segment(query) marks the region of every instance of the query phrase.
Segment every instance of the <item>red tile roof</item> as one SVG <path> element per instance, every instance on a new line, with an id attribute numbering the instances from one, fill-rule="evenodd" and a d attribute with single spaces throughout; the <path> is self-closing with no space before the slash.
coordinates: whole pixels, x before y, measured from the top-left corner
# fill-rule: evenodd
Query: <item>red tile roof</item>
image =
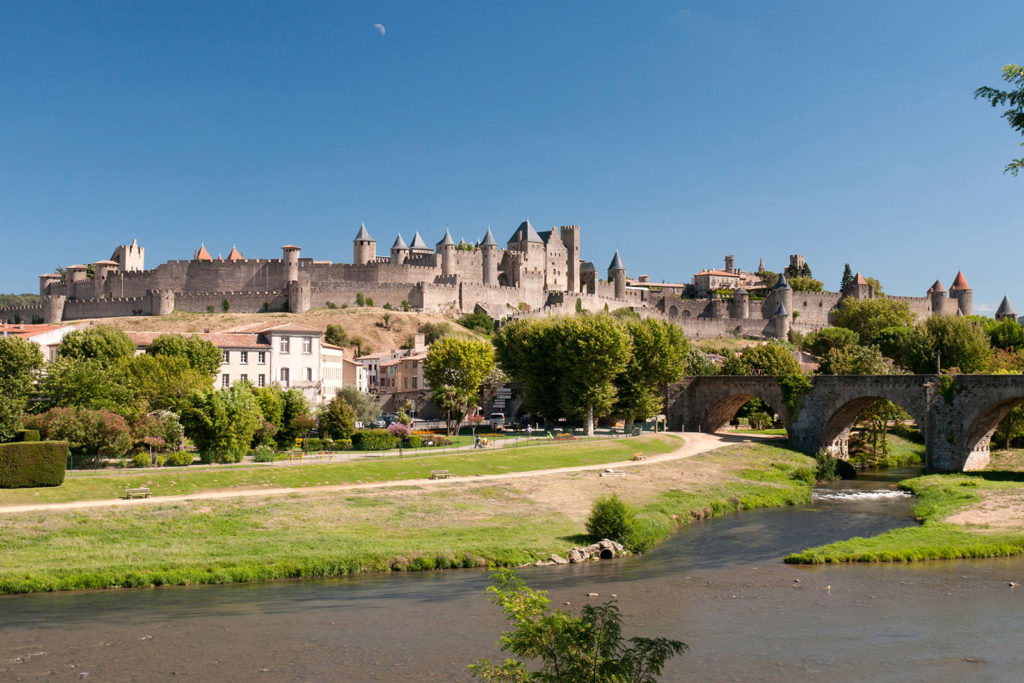
<path id="1" fill-rule="evenodd" d="M 33 336 L 61 328 L 59 325 L 33 324 L 26 324 L 16 323 L 14 324 L 0 323 L 0 335 L 7 336 L 19 336 L 28 338 Z"/>
<path id="2" fill-rule="evenodd" d="M 234 245 L 227 259 L 229 261 L 237 261 L 244 260 L 244 256 Z"/>
<path id="3" fill-rule="evenodd" d="M 867 280 L 864 278 L 860 272 L 858 272 L 855 277 L 853 283 L 857 285 L 864 285 L 868 284 Z"/>
<path id="4" fill-rule="evenodd" d="M 951 286 L 950 290 L 964 290 L 971 289 L 970 285 L 967 282 L 961 270 L 958 272 Z"/>
<path id="5" fill-rule="evenodd" d="M 233 333 L 182 333 L 182 336 L 189 337 L 194 336 L 212 343 L 219 348 L 245 348 L 268 349 L 272 346 L 265 340 L 261 339 L 259 334 Z M 168 333 L 160 332 L 142 332 L 130 331 L 125 333 L 138 347 L 147 347 L 155 338 Z"/>
<path id="6" fill-rule="evenodd" d="M 723 277 L 727 277 L 739 279 L 742 277 L 738 274 L 720 270 L 705 270 L 698 272 L 695 276 L 703 275 Z"/>
<path id="7" fill-rule="evenodd" d="M 238 326 L 225 331 L 231 333 L 245 332 L 254 333 L 281 332 L 293 332 L 297 333 L 323 335 L 324 331 L 318 328 L 291 323 L 270 322 L 259 322 Z"/>
<path id="8" fill-rule="evenodd" d="M 204 244 L 202 244 L 199 250 L 195 252 L 193 260 L 202 261 L 213 261 L 209 253 L 206 249 Z"/>

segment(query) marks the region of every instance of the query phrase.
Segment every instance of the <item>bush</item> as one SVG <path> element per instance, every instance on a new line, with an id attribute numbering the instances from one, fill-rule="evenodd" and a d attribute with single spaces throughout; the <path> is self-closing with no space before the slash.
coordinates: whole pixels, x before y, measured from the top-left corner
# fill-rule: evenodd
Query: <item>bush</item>
<path id="1" fill-rule="evenodd" d="M 255 462 L 273 462 L 276 458 L 274 450 L 268 446 L 262 445 L 252 451 L 253 458 Z"/>
<path id="2" fill-rule="evenodd" d="M 640 554 L 648 552 L 659 542 L 669 535 L 670 529 L 667 520 L 661 518 L 641 517 L 635 520 L 630 530 L 626 541 L 623 545 L 631 552 Z"/>
<path id="3" fill-rule="evenodd" d="M 758 411 L 751 414 L 748 418 L 748 423 L 751 429 L 756 430 L 762 430 L 768 428 L 772 422 L 772 417 L 765 412 Z"/>
<path id="4" fill-rule="evenodd" d="M 164 466 L 187 466 L 191 465 L 194 459 L 193 452 L 181 450 L 166 454 L 164 457 Z"/>
<path id="5" fill-rule="evenodd" d="M 386 429 L 386 431 L 395 437 L 396 441 L 403 441 L 409 438 L 412 433 L 412 428 L 401 422 L 396 422 L 389 425 Z"/>
<path id="6" fill-rule="evenodd" d="M 586 529 L 589 536 L 595 541 L 606 539 L 625 544 L 628 540 L 635 523 L 635 513 L 614 494 L 609 497 L 599 497 L 593 504 L 591 513 L 586 522 Z"/>
<path id="7" fill-rule="evenodd" d="M 66 441 L 35 441 L 5 444 L 0 444 L 0 488 L 17 488 L 47 486 L 59 486 L 64 480 L 69 447 Z"/>
<path id="8" fill-rule="evenodd" d="M 446 436 L 434 434 L 430 434 L 422 437 L 422 445 L 428 447 L 441 447 L 451 445 L 451 440 L 446 437 Z"/>
<path id="9" fill-rule="evenodd" d="M 839 478 L 837 460 L 831 453 L 824 449 L 820 449 L 815 455 L 817 466 L 816 477 L 818 481 L 833 481 Z"/>
<path id="10" fill-rule="evenodd" d="M 334 439 L 334 446 L 335 450 L 348 450 L 352 449 L 353 444 L 352 439 L 348 438 L 343 439 Z"/>
<path id="11" fill-rule="evenodd" d="M 119 415 L 105 410 L 91 410 L 84 408 L 60 407 L 54 408 L 39 416 L 37 421 L 48 440 L 58 439 L 68 441 L 75 454 L 92 456 L 103 455 L 120 455 L 128 452 L 132 442 L 130 430 L 125 419 Z"/>
<path id="12" fill-rule="evenodd" d="M 147 452 L 139 452 L 132 456 L 131 462 L 134 467 L 142 468 L 149 467 L 151 463 L 151 455 Z"/>
<path id="13" fill-rule="evenodd" d="M 408 437 L 405 441 L 404 445 L 408 448 L 420 448 L 422 445 L 422 438 L 418 435 L 413 434 Z"/>
<path id="14" fill-rule="evenodd" d="M 353 435 L 352 440 L 353 448 L 361 450 L 386 450 L 394 448 L 398 445 L 399 441 L 395 436 L 386 430 L 380 429 L 357 430 Z"/>
<path id="15" fill-rule="evenodd" d="M 35 442 L 40 441 L 40 433 L 38 430 L 28 429 L 21 429 L 16 432 L 14 440 L 16 442 Z"/>

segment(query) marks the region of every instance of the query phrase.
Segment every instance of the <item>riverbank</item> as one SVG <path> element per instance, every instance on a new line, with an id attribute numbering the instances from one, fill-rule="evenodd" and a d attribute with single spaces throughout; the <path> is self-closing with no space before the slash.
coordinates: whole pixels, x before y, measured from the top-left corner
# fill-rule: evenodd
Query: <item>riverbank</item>
<path id="1" fill-rule="evenodd" d="M 0 593 L 239 582 L 488 565 L 523 565 L 566 550 L 578 541 L 593 499 L 614 492 L 641 511 L 680 524 L 741 509 L 800 503 L 810 499 L 812 459 L 768 444 L 736 444 L 690 458 L 638 463 L 610 477 L 594 470 L 528 475 L 479 482 L 469 479 L 427 486 L 418 482 L 371 490 L 317 491 L 262 497 L 161 502 L 141 506 L 26 512 L 0 517 L 0 543 L 4 560 L 0 574 Z M 437 459 L 430 458 L 425 466 L 435 470 Z"/>
<path id="2" fill-rule="evenodd" d="M 901 481 L 900 487 L 914 494 L 918 500 L 913 511 L 921 526 L 897 529 L 869 538 L 854 538 L 804 550 L 785 557 L 786 563 L 815 564 L 853 562 L 908 562 L 937 559 L 982 558 L 1018 556 L 1024 554 L 1024 460 L 1019 452 L 994 452 L 988 469 L 971 473 L 930 475 Z"/>

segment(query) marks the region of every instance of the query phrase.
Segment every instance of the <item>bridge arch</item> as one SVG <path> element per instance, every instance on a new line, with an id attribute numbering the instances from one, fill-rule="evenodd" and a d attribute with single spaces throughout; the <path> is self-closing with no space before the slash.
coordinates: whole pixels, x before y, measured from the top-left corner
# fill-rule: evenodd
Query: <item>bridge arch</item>
<path id="1" fill-rule="evenodd" d="M 846 460 L 849 456 L 849 437 L 858 417 L 875 403 L 881 400 L 888 400 L 903 409 L 912 417 L 923 434 L 926 426 L 926 406 L 907 401 L 902 397 L 881 395 L 888 392 L 875 392 L 871 394 L 848 398 L 845 402 L 837 401 L 837 405 L 832 406 L 821 413 L 824 420 L 822 427 L 819 448 L 827 450 L 836 457 Z"/>
<path id="2" fill-rule="evenodd" d="M 976 469 L 987 464 L 992 437 L 999 424 L 1011 410 L 1024 404 L 1024 393 L 1017 396 L 1003 396 L 993 402 L 978 406 L 974 411 L 968 411 L 963 422 L 964 430 L 964 462 L 961 466 L 965 469 Z"/>

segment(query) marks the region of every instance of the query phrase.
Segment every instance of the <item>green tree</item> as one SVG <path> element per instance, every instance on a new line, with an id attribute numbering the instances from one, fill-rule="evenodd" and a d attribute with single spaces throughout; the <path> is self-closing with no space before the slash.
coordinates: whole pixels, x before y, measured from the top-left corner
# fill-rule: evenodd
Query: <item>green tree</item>
<path id="1" fill-rule="evenodd" d="M 247 451 L 255 434 L 265 419 L 248 383 L 238 383 L 230 387 L 191 394 L 182 411 L 181 422 L 187 436 L 193 440 L 204 462 L 239 462 Z"/>
<path id="2" fill-rule="evenodd" d="M 808 276 L 797 275 L 787 279 L 793 291 L 806 291 L 819 292 L 823 291 L 824 283 L 821 281 Z"/>
<path id="3" fill-rule="evenodd" d="M 1015 320 L 1008 318 L 998 322 L 994 321 L 986 328 L 992 346 L 1003 350 L 1024 349 L 1024 326 L 1022 326 Z"/>
<path id="4" fill-rule="evenodd" d="M 1024 406 L 1017 406 L 1009 411 L 997 427 L 992 439 L 993 443 L 1002 444 L 1005 449 L 1009 449 L 1014 441 L 1020 440 L 1024 435 Z"/>
<path id="5" fill-rule="evenodd" d="M 861 343 L 873 343 L 877 333 L 885 328 L 912 325 L 914 316 L 906 302 L 887 299 L 873 299 L 857 300 L 851 297 L 843 299 L 841 305 L 832 312 L 832 322 L 835 327 L 842 327 L 856 332 Z"/>
<path id="6" fill-rule="evenodd" d="M 253 388 L 252 392 L 265 421 L 271 423 L 279 431 L 284 425 L 284 411 L 285 405 L 284 392 L 279 386 L 270 386 L 268 387 Z"/>
<path id="7" fill-rule="evenodd" d="M 1008 106 L 1000 116 L 1006 119 L 1012 129 L 1024 135 L 1024 66 L 1008 64 L 1002 68 L 1002 79 L 1015 89 L 1003 90 L 986 86 L 976 89 L 974 96 L 988 101 L 992 107 Z M 1024 157 L 1011 160 L 1004 169 L 1004 173 L 1008 172 L 1016 176 L 1024 166 Z"/>
<path id="8" fill-rule="evenodd" d="M 494 331 L 494 322 L 489 315 L 482 311 L 475 311 L 474 313 L 463 315 L 458 321 L 460 325 L 468 329 L 473 330 L 485 335 L 490 336 Z"/>
<path id="9" fill-rule="evenodd" d="M 145 412 L 156 410 L 177 408 L 185 397 L 195 392 L 210 388 L 211 376 L 193 367 L 187 357 L 171 355 L 151 355 L 145 354 L 123 360 L 108 372 L 114 373 L 130 392 L 140 411 Z"/>
<path id="10" fill-rule="evenodd" d="M 866 283 L 871 287 L 873 292 L 874 296 L 879 297 L 885 295 L 881 282 L 876 278 L 868 276 L 864 278 Z"/>
<path id="11" fill-rule="evenodd" d="M 278 435 L 278 442 L 283 445 L 289 446 L 293 444 L 296 439 L 304 435 L 311 425 L 311 418 L 309 405 L 302 391 L 296 388 L 291 388 L 283 392 L 284 404 L 282 422 Z"/>
<path id="12" fill-rule="evenodd" d="M 616 397 L 615 378 L 624 371 L 631 355 L 632 347 L 630 338 L 622 325 L 607 315 L 560 318 L 554 327 L 553 364 L 562 385 L 560 408 L 565 415 L 584 419 L 587 436 L 593 435 L 595 420 L 611 413 Z"/>
<path id="13" fill-rule="evenodd" d="M 983 369 L 987 362 L 991 353 L 989 338 L 982 326 L 976 320 L 950 315 L 940 315 L 931 317 L 922 324 L 915 327 L 903 351 L 906 363 L 916 373 L 935 373 L 941 357 L 941 368 L 956 368 L 965 373 L 975 373 Z"/>
<path id="14" fill-rule="evenodd" d="M 909 342 L 914 333 L 914 326 L 896 326 L 882 329 L 875 335 L 873 343 L 878 346 L 883 355 L 894 360 L 900 367 L 906 367 L 905 354 Z"/>
<path id="15" fill-rule="evenodd" d="M 447 335 L 451 333 L 451 324 L 444 322 L 428 322 L 422 324 L 419 328 L 418 332 L 424 334 L 424 340 L 427 345 L 431 345 Z"/>
<path id="16" fill-rule="evenodd" d="M 348 341 L 348 335 L 341 325 L 328 324 L 325 333 L 325 342 L 339 347 L 347 345 Z"/>
<path id="17" fill-rule="evenodd" d="M 10 441 L 21 426 L 22 417 L 33 389 L 36 373 L 42 368 L 44 360 L 38 345 L 19 336 L 0 337 L 0 442 Z"/>
<path id="18" fill-rule="evenodd" d="M 540 668 L 534 672 L 529 670 L 527 661 L 508 659 L 498 666 L 483 658 L 469 667 L 473 676 L 487 680 L 524 682 L 529 681 L 607 683 L 631 682 L 650 683 L 656 681 L 668 659 L 688 650 L 686 643 L 662 638 L 624 638 L 621 631 L 622 619 L 614 602 L 584 606 L 579 618 L 562 609 L 550 611 L 550 599 L 546 591 L 533 591 L 510 570 L 502 570 L 494 575 L 494 585 L 487 588 L 491 602 L 501 607 L 511 627 L 498 641 L 501 649 L 527 660 L 539 660 Z"/>
<path id="19" fill-rule="evenodd" d="M 841 279 L 839 291 L 842 292 L 853 283 L 854 279 L 853 273 L 849 263 L 845 263 Z"/>
<path id="20" fill-rule="evenodd" d="M 860 340 L 857 333 L 846 328 L 832 327 L 812 332 L 804 337 L 801 346 L 804 350 L 817 356 L 823 356 L 829 351 L 835 349 L 847 349 L 858 345 Z"/>
<path id="21" fill-rule="evenodd" d="M 320 433 L 330 439 L 350 439 L 355 430 L 355 413 L 351 405 L 341 396 L 335 396 L 320 410 L 319 418 Z"/>
<path id="22" fill-rule="evenodd" d="M 723 368 L 723 374 L 784 376 L 801 374 L 800 366 L 789 347 L 777 342 L 768 342 L 763 344 L 747 347 L 740 355 L 727 358 L 726 364 Z"/>
<path id="23" fill-rule="evenodd" d="M 692 376 L 713 375 L 718 374 L 718 366 L 710 359 L 708 355 L 698 348 L 691 344 L 687 352 L 685 371 L 685 375 Z"/>
<path id="24" fill-rule="evenodd" d="M 55 407 L 80 407 L 95 410 L 107 410 L 132 419 L 144 411 L 145 406 L 139 402 L 130 385 L 126 374 L 117 367 L 107 367 L 99 360 L 94 358 L 82 359 L 61 357 L 49 364 L 37 384 L 33 410 L 39 412 Z"/>
<path id="25" fill-rule="evenodd" d="M 380 404 L 378 398 L 371 394 L 359 391 L 358 388 L 352 385 L 346 385 L 338 392 L 338 396 L 344 399 L 352 408 L 355 415 L 355 419 L 365 425 L 373 423 L 381 414 Z"/>
<path id="26" fill-rule="evenodd" d="M 223 363 L 223 352 L 212 343 L 197 336 L 185 336 L 174 334 L 164 334 L 155 338 L 146 348 L 146 354 L 153 356 L 168 356 L 185 358 L 190 366 L 211 379 Z"/>
<path id="27" fill-rule="evenodd" d="M 651 319 L 626 322 L 626 330 L 632 342 L 632 352 L 624 372 L 615 379 L 615 386 L 618 397 L 615 412 L 626 419 L 626 430 L 631 430 L 635 420 L 644 420 L 660 413 L 664 404 L 664 392 L 668 384 L 683 378 L 690 346 L 681 328 L 668 322 Z"/>
<path id="28" fill-rule="evenodd" d="M 755 274 L 765 282 L 765 288 L 769 291 L 774 288 L 778 281 L 779 275 L 775 272 L 765 270 L 767 271 L 759 271 Z"/>
<path id="29" fill-rule="evenodd" d="M 846 347 L 829 349 L 821 359 L 818 370 L 818 374 L 845 375 L 871 375 L 888 374 L 889 368 L 880 350 L 875 346 L 867 347 L 855 345 Z"/>
<path id="30" fill-rule="evenodd" d="M 134 355 L 137 346 L 123 332 L 110 326 L 101 325 L 81 330 L 76 330 L 66 335 L 59 344 L 57 350 L 57 358 L 98 361 L 103 367 L 110 367 L 120 360 Z"/>
<path id="31" fill-rule="evenodd" d="M 508 377 L 523 383 L 525 390 L 525 405 L 530 412 L 552 419 L 560 416 L 560 410 L 562 385 L 552 358 L 554 347 L 554 319 L 519 319 L 503 325 L 495 335 L 494 342 L 497 360 Z"/>
<path id="32" fill-rule="evenodd" d="M 442 412 L 448 435 L 453 434 L 471 407 L 476 405 L 480 385 L 494 368 L 494 347 L 488 342 L 456 337 L 444 337 L 430 347 L 423 369 L 424 379 L 431 388 L 435 401 Z"/>

